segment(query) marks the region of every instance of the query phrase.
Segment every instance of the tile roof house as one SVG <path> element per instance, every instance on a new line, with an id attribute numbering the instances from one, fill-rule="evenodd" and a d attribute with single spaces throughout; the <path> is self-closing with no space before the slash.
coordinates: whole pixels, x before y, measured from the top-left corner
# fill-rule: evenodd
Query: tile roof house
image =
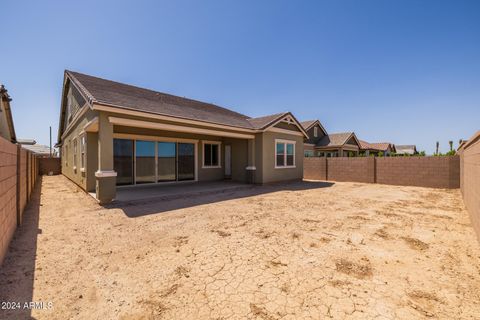
<path id="1" fill-rule="evenodd" d="M 222 180 L 227 178 L 238 181 L 256 183 L 265 183 L 286 180 L 303 179 L 303 141 L 309 136 L 290 111 L 255 118 L 215 105 L 99 78 L 71 71 L 65 71 L 57 147 L 61 147 L 62 173 L 87 191 L 95 191 L 97 199 L 103 204 L 115 198 L 116 189 L 118 185 L 159 184 L 168 182 Z"/>
<path id="2" fill-rule="evenodd" d="M 45 157 L 56 156 L 56 153 L 53 147 L 50 151 L 50 147 L 45 145 L 38 145 L 34 139 L 17 139 L 18 144 L 20 144 L 22 148 L 27 150 L 31 152 L 37 156 L 38 157 Z"/>
<path id="3" fill-rule="evenodd" d="M 16 143 L 16 137 L 11 110 L 10 104 L 11 100 L 12 100 L 4 86 L 5 85 L 0 85 L 0 136 L 12 143 Z"/>
<path id="4" fill-rule="evenodd" d="M 397 155 L 398 154 L 402 154 L 413 155 L 418 154 L 418 152 L 415 145 L 395 145 Z"/>
<path id="5" fill-rule="evenodd" d="M 354 132 L 334 133 L 329 134 L 322 125 L 319 120 L 309 120 L 301 123 L 303 126 L 309 137 L 305 143 L 305 156 L 319 156 L 323 157 L 353 156 L 358 155 L 360 146 L 359 142 Z"/>
<path id="6" fill-rule="evenodd" d="M 360 144 L 360 151 L 364 153 L 368 156 L 369 155 L 373 154 L 374 155 L 380 155 L 380 151 L 385 156 L 395 152 L 395 145 L 391 143 L 387 142 L 377 143 L 370 143 L 363 140 L 359 140 Z"/>

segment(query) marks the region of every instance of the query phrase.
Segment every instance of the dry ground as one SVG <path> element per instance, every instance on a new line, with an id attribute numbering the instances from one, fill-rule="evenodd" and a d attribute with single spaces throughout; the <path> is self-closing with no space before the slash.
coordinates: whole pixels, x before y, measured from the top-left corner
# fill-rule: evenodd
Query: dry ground
<path id="1" fill-rule="evenodd" d="M 53 301 L 53 308 L 49 310 L 0 311 L 0 318 L 78 319 L 322 319 L 330 317 L 337 319 L 416 319 L 429 318 L 452 319 L 480 319 L 480 247 L 475 237 L 458 190 L 445 190 L 350 183 L 340 183 L 320 188 L 318 183 L 262 187 L 189 199 L 110 209 L 103 208 L 63 176 L 43 177 L 41 196 L 35 197 L 26 216 L 26 222 L 16 235 L 9 254 L 0 273 L 0 301 Z"/>

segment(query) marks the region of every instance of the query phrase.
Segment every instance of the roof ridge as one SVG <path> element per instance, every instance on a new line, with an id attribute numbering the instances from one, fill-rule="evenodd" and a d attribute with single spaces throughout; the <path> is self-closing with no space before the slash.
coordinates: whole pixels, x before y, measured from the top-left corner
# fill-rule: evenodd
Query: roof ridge
<path id="1" fill-rule="evenodd" d="M 92 95 L 88 89 L 86 89 L 84 85 L 77 79 L 73 73 L 77 73 L 78 72 L 71 71 L 66 69 L 65 72 L 66 73 L 70 76 L 73 81 L 74 79 L 75 84 L 79 87 L 88 98 L 90 103 L 92 102 L 96 102 L 97 101 L 93 95 Z"/>
<path id="2" fill-rule="evenodd" d="M 248 120 L 249 116 L 240 113 L 213 103 L 207 102 L 202 101 L 190 98 L 180 96 L 152 89 L 142 87 L 135 85 L 112 80 L 78 72 L 69 70 L 66 70 L 69 74 L 73 76 L 77 82 L 89 93 L 89 96 L 93 98 L 93 101 L 99 102 L 103 102 L 107 103 L 109 102 L 104 100 L 95 98 L 83 85 L 81 85 L 81 81 L 76 78 L 74 74 L 79 74 L 79 75 L 97 79 L 103 81 L 122 86 L 124 86 L 149 92 L 158 95 L 162 95 L 174 99 L 181 99 L 185 101 L 207 105 L 222 109 L 241 117 L 242 117 Z"/>

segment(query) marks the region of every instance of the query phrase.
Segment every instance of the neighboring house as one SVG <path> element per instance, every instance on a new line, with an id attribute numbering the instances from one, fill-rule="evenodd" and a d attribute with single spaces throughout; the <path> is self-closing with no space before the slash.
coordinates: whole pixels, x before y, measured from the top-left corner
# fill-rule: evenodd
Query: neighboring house
<path id="1" fill-rule="evenodd" d="M 387 156 L 391 154 L 396 152 L 396 149 L 394 144 L 386 142 L 378 143 L 371 143 L 361 140 L 359 140 L 360 144 L 360 151 L 361 153 L 367 155 L 365 156 L 373 155 L 377 156 L 381 153 L 385 156 Z"/>
<path id="2" fill-rule="evenodd" d="M 206 181 L 230 179 L 236 181 L 255 183 L 265 183 L 288 180 L 300 180 L 303 176 L 304 139 L 309 137 L 290 111 L 258 118 L 254 118 L 211 104 L 136 87 L 75 72 L 65 70 L 57 147 L 61 147 L 62 173 L 88 192 L 96 191 L 96 197 L 102 204 L 114 200 L 117 186 L 128 185 L 174 183 L 186 181 Z"/>
<path id="3" fill-rule="evenodd" d="M 402 155 L 406 154 L 409 155 L 414 155 L 418 154 L 418 152 L 415 145 L 396 145 L 395 144 L 396 154 Z"/>
<path id="4" fill-rule="evenodd" d="M 14 128 L 13 119 L 10 106 L 11 99 L 9 95 L 7 90 L 5 89 L 4 85 L 0 85 L 0 136 L 9 141 L 16 144 L 16 137 Z"/>
<path id="5" fill-rule="evenodd" d="M 316 145 L 315 150 L 317 150 L 317 156 L 322 157 L 345 157 L 358 156 L 360 148 L 360 144 L 354 132 L 347 132 L 343 133 L 332 133 L 325 136 L 320 139 Z"/>
<path id="6" fill-rule="evenodd" d="M 50 151 L 50 147 L 45 145 L 40 145 L 36 144 L 36 141 L 32 139 L 18 139 L 17 141 L 22 147 L 23 148 L 30 151 L 38 157 L 45 157 L 56 156 L 56 152 L 53 147 Z"/>
<path id="7" fill-rule="evenodd" d="M 319 120 L 309 120 L 301 123 L 308 135 L 308 139 L 306 140 L 304 148 L 305 150 L 305 157 L 341 157 L 356 156 L 359 154 L 360 144 L 358 140 L 353 132 L 337 133 L 328 134 L 322 125 Z"/>
<path id="8" fill-rule="evenodd" d="M 309 138 L 305 141 L 304 148 L 304 157 L 312 157 L 316 156 L 315 151 L 316 144 L 320 141 L 320 139 L 327 135 L 326 131 L 322 125 L 319 120 L 311 120 L 307 121 L 301 122 L 301 124 L 305 130 Z"/>

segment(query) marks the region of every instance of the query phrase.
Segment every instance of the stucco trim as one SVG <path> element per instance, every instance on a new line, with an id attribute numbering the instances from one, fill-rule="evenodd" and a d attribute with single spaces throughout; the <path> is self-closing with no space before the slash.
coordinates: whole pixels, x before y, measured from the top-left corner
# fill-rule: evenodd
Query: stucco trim
<path id="1" fill-rule="evenodd" d="M 183 138 L 165 137 L 158 136 L 142 135 L 133 134 L 119 133 L 113 133 L 113 138 L 123 139 L 142 140 L 154 141 L 167 142 L 181 142 L 194 143 L 198 143 L 199 139 L 187 139 Z"/>
<path id="2" fill-rule="evenodd" d="M 303 138 L 304 134 L 303 133 L 296 131 L 289 130 L 280 128 L 272 127 L 269 128 L 264 131 L 276 132 L 277 133 L 281 133 L 298 136 L 302 136 Z"/>
<path id="3" fill-rule="evenodd" d="M 187 124 L 199 125 L 209 127 L 218 128 L 251 133 L 258 132 L 257 130 L 219 124 L 214 123 L 188 119 L 170 116 L 142 111 L 138 111 L 129 109 L 125 109 L 125 107 L 118 106 L 102 103 L 93 103 L 93 110 L 103 111 L 134 116 L 136 116 L 153 119 L 169 121 L 182 123 Z"/>
<path id="4" fill-rule="evenodd" d="M 154 122 L 138 120 L 124 118 L 114 117 L 109 116 L 109 122 L 115 125 L 135 127 L 162 130 L 167 131 L 180 132 L 211 135 L 217 136 L 237 138 L 246 139 L 253 139 L 256 137 L 253 135 L 230 132 L 208 129 L 198 128 L 176 125 Z"/>
<path id="5" fill-rule="evenodd" d="M 108 177 L 116 177 L 118 173 L 112 170 L 108 170 L 110 171 L 96 171 L 95 173 L 95 177 L 99 178 Z"/>

